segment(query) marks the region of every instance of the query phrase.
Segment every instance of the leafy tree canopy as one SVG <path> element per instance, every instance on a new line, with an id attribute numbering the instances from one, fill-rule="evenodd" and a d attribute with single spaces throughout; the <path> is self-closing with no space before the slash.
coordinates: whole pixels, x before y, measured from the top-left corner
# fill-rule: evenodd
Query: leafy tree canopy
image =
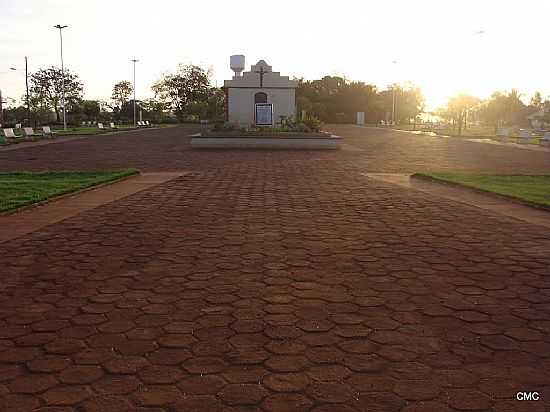
<path id="1" fill-rule="evenodd" d="M 123 105 L 128 102 L 129 98 L 133 91 L 133 85 L 128 81 L 120 81 L 113 86 L 112 94 L 111 99 L 113 103 L 112 109 L 116 111 L 120 111 Z"/>
<path id="2" fill-rule="evenodd" d="M 66 69 L 62 72 L 59 68 L 53 66 L 45 69 L 41 69 L 36 72 L 31 74 L 29 80 L 29 88 L 32 100 L 34 100 L 35 106 L 39 106 L 43 110 L 53 110 L 56 115 L 56 119 L 60 121 L 60 113 L 62 103 L 63 87 L 65 91 L 65 102 L 67 111 L 71 111 L 74 106 L 78 105 L 83 95 L 83 85 L 78 75 L 73 73 Z"/>
<path id="3" fill-rule="evenodd" d="M 179 65 L 176 72 L 163 75 L 161 79 L 155 83 L 152 87 L 155 97 L 172 109 L 176 115 L 181 121 L 187 115 L 196 109 L 197 105 L 201 105 L 209 100 L 211 87 L 210 80 L 211 73 L 203 68 L 193 65 Z"/>

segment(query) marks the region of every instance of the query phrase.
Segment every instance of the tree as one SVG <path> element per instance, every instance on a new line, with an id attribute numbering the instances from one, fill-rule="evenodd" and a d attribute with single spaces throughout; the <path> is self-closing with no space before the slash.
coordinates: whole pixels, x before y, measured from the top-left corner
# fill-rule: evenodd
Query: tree
<path id="1" fill-rule="evenodd" d="M 416 123 L 417 116 L 424 111 L 424 98 L 420 88 L 408 82 L 403 85 L 396 84 L 392 85 L 385 90 L 379 92 L 376 97 L 376 105 L 372 108 L 377 114 L 377 123 L 382 120 L 389 121 L 393 110 L 394 94 L 395 91 L 395 120 L 397 124 L 405 123 L 407 124 Z"/>
<path id="2" fill-rule="evenodd" d="M 183 121 L 186 115 L 193 114 L 192 112 L 197 112 L 199 106 L 206 104 L 210 95 L 210 72 L 198 66 L 192 65 L 179 65 L 176 73 L 170 74 L 166 74 L 152 86 L 155 97 L 170 107 L 176 115 L 180 121 Z"/>
<path id="3" fill-rule="evenodd" d="M 225 97 L 225 93 L 223 88 L 214 88 L 209 89 L 209 94 L 207 103 L 207 107 L 206 116 L 210 119 L 219 120 L 223 120 L 224 115 Z"/>
<path id="4" fill-rule="evenodd" d="M 162 121 L 165 116 L 165 112 L 168 108 L 166 104 L 159 101 L 153 98 L 145 100 L 140 103 L 144 111 L 145 111 L 152 121 L 157 123 Z"/>
<path id="5" fill-rule="evenodd" d="M 489 99 L 483 103 L 478 111 L 478 116 L 484 123 L 495 127 L 495 132 L 498 127 L 507 126 L 517 126 L 527 124 L 527 116 L 530 110 L 521 100 L 521 95 L 515 88 L 508 92 L 494 92 Z"/>
<path id="6" fill-rule="evenodd" d="M 56 120 L 60 122 L 60 111 L 62 107 L 63 83 L 64 85 L 66 111 L 71 111 L 74 106 L 78 104 L 82 98 L 83 92 L 83 85 L 78 76 L 65 69 L 63 73 L 59 68 L 53 66 L 46 69 L 41 69 L 30 75 L 29 83 L 31 98 L 35 100 L 35 105 L 39 106 L 41 110 L 53 110 L 56 116 Z"/>
<path id="7" fill-rule="evenodd" d="M 6 124 L 10 124 L 23 123 L 24 119 L 28 117 L 27 109 L 25 105 L 21 105 L 17 106 L 13 105 L 7 105 L 9 106 L 3 109 L 3 120 Z"/>
<path id="8" fill-rule="evenodd" d="M 397 86 L 396 93 L 396 118 L 399 123 L 405 123 L 409 124 L 413 121 L 416 125 L 416 120 L 419 114 L 423 112 L 424 108 L 424 98 L 422 94 L 421 89 L 415 86 L 411 83 L 407 83 L 403 86 Z"/>
<path id="9" fill-rule="evenodd" d="M 129 98 L 133 91 L 133 85 L 128 81 L 120 81 L 114 85 L 111 98 L 113 102 L 113 106 L 112 107 L 115 112 L 118 113 L 121 111 L 124 104 L 128 102 Z"/>
<path id="10" fill-rule="evenodd" d="M 298 78 L 298 87 L 296 91 L 296 97 L 298 112 L 306 111 L 310 115 L 314 116 L 325 122 L 350 122 L 354 121 L 356 112 L 366 112 L 369 121 L 376 107 L 376 100 L 377 94 L 376 87 L 362 82 L 351 82 L 343 77 L 335 76 L 326 76 L 319 80 L 307 81 Z"/>
<path id="11" fill-rule="evenodd" d="M 450 99 L 447 105 L 447 114 L 452 120 L 453 128 L 458 127 L 458 135 L 462 135 L 462 129 L 467 127 L 468 114 L 474 107 L 480 103 L 480 99 L 469 95 L 459 94 Z"/>
<path id="12" fill-rule="evenodd" d="M 544 107 L 544 104 L 541 93 L 538 91 L 536 91 L 531 99 L 530 104 L 532 106 L 539 109 Z"/>
<path id="13" fill-rule="evenodd" d="M 101 110 L 99 101 L 91 100 L 84 100 L 81 105 L 83 114 L 90 119 L 97 119 L 99 116 Z"/>
<path id="14" fill-rule="evenodd" d="M 74 105 L 71 112 L 71 119 L 77 123 L 83 120 L 96 120 L 99 118 L 101 110 L 100 102 L 96 100 L 82 100 L 78 105 Z"/>
<path id="15" fill-rule="evenodd" d="M 385 90 L 379 92 L 376 98 L 376 106 L 377 118 L 376 123 L 380 123 L 382 121 L 386 122 L 386 123 L 390 121 L 392 114 L 393 102 L 393 98 L 394 88 L 396 89 L 395 92 L 396 96 L 400 95 L 399 94 L 397 85 L 393 85 Z M 398 107 L 396 107 L 396 112 L 398 112 Z M 397 97 L 396 100 L 399 98 Z"/>
<path id="16" fill-rule="evenodd" d="M 116 114 L 119 119 L 123 119 L 127 120 L 132 119 L 133 121 L 134 111 L 134 100 L 132 99 L 123 103 L 122 107 L 116 111 Z M 141 109 L 142 114 L 146 113 L 142 105 L 141 101 L 136 100 L 135 104 L 136 108 L 136 117 L 139 121 L 139 114 Z"/>

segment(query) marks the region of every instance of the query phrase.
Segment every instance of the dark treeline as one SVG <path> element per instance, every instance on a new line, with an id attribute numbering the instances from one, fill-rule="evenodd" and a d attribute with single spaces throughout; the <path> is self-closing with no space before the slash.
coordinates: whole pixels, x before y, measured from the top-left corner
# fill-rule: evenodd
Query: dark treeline
<path id="1" fill-rule="evenodd" d="M 424 110 L 424 99 L 420 89 L 411 83 L 396 84 L 380 90 L 374 85 L 337 76 L 326 76 L 319 80 L 300 80 L 296 93 L 297 117 L 317 118 L 324 123 L 355 123 L 357 112 L 365 112 L 365 122 L 372 124 L 390 123 L 403 124 L 418 123 Z M 33 72 L 29 78 L 29 88 L 30 94 L 27 107 L 26 95 L 21 98 L 21 104 L 4 110 L 4 123 L 53 124 L 62 122 L 62 77 L 64 77 L 66 110 L 70 124 L 78 124 L 84 120 L 128 122 L 133 121 L 133 85 L 128 81 L 120 81 L 113 86 L 111 100 L 84 100 L 84 85 L 77 74 L 67 70 L 62 74 L 60 68 L 50 67 Z M 195 65 L 179 65 L 175 71 L 163 75 L 150 87 L 155 97 L 136 101 L 137 111 L 143 118 L 157 122 L 178 122 L 205 119 L 222 122 L 224 118 L 224 91 L 212 85 L 211 72 Z M 509 92 L 496 92 L 486 100 L 461 94 L 451 98 L 446 106 L 434 113 L 441 123 L 452 126 L 459 133 L 471 126 L 488 126 L 496 128 L 506 126 L 521 126 L 548 127 L 550 123 L 550 101 L 546 100 L 537 91 L 528 105 L 524 103 L 521 95 L 516 89 Z"/>
<path id="2" fill-rule="evenodd" d="M 500 127 L 526 127 L 545 128 L 550 127 L 550 100 L 543 98 L 540 92 L 536 92 L 527 104 L 523 102 L 521 93 L 516 88 L 507 92 L 497 91 L 488 98 L 483 100 L 470 95 L 460 94 L 451 98 L 445 107 L 439 109 L 436 113 L 444 122 L 450 125 L 458 134 L 472 126 L 485 126 L 492 127 L 495 131 Z"/>
<path id="3" fill-rule="evenodd" d="M 297 107 L 299 116 L 304 110 L 308 115 L 316 117 L 326 123 L 346 123 L 355 122 L 357 112 L 365 112 L 365 119 L 367 123 L 391 122 L 395 96 L 395 122 L 408 124 L 414 122 L 424 109 L 424 100 L 420 89 L 411 84 L 399 85 L 393 85 L 384 90 L 378 90 L 376 86 L 362 82 L 348 80 L 342 77 L 334 76 L 326 76 L 321 79 L 311 81 L 299 79 L 299 86 L 296 92 Z"/>
<path id="4" fill-rule="evenodd" d="M 3 111 L 4 124 L 13 125 L 17 123 L 34 125 L 53 124 L 62 124 L 62 103 L 63 79 L 65 88 L 65 105 L 68 124 L 77 125 L 84 121 L 113 121 L 123 123 L 132 122 L 134 113 L 133 84 L 125 80 L 118 82 L 113 86 L 111 100 L 84 100 L 84 86 L 78 75 L 68 70 L 63 73 L 56 67 L 44 68 L 29 75 L 29 100 L 23 95 L 20 105 L 9 107 Z M 210 71 L 194 65 L 179 65 L 174 72 L 164 74 L 151 87 L 154 97 L 136 101 L 136 113 L 143 118 L 159 123 L 172 123 L 190 121 L 196 121 L 200 119 L 223 120 L 224 91 L 212 85 Z"/>

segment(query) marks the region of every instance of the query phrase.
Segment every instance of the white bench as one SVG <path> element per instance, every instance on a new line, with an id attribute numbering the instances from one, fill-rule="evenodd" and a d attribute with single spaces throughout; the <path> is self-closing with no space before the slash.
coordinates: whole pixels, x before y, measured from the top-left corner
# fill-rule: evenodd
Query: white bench
<path id="1" fill-rule="evenodd" d="M 527 129 L 520 129 L 520 133 L 519 134 L 520 138 L 527 139 L 531 138 L 532 136 L 532 131 Z"/>
<path id="2" fill-rule="evenodd" d="M 15 133 L 14 134 L 13 128 L 4 128 L 3 131 L 5 137 L 8 138 L 14 139 L 18 137 Z"/>
<path id="3" fill-rule="evenodd" d="M 110 126 L 111 129 L 116 129 L 117 127 L 114 122 L 110 122 L 109 126 Z"/>
<path id="4" fill-rule="evenodd" d="M 104 129 L 104 127 L 103 123 L 99 122 L 101 123 L 97 123 L 97 127 L 100 129 Z"/>
<path id="5" fill-rule="evenodd" d="M 498 128 L 496 134 L 499 137 L 509 137 L 510 135 L 510 129 L 508 128 Z"/>
<path id="6" fill-rule="evenodd" d="M 32 127 L 25 127 L 23 128 L 25 135 L 25 136 L 29 137 L 38 136 L 42 136 L 42 134 L 40 133 L 35 132 Z"/>
<path id="7" fill-rule="evenodd" d="M 56 133 L 54 132 L 53 132 L 49 126 L 43 126 L 42 129 L 44 135 L 47 136 L 52 136 Z"/>

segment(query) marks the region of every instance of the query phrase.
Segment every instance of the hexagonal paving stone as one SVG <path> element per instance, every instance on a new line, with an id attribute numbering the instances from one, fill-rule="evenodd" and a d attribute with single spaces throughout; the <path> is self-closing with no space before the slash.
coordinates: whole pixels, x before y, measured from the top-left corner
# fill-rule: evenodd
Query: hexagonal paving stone
<path id="1" fill-rule="evenodd" d="M 220 391 L 227 383 L 220 377 L 212 375 L 197 375 L 186 378 L 180 381 L 177 386 L 184 395 L 214 395 Z"/>
<path id="2" fill-rule="evenodd" d="M 187 360 L 183 363 L 183 368 L 188 372 L 192 374 L 202 374 L 217 373 L 222 371 L 226 367 L 225 363 L 221 360 L 217 358 L 211 357 L 194 357 Z"/>
<path id="3" fill-rule="evenodd" d="M 274 373 L 266 376 L 263 380 L 263 384 L 268 388 L 276 392 L 295 392 L 304 390 L 306 388 L 310 381 L 307 375 L 303 373 Z"/>
<path id="4" fill-rule="evenodd" d="M 90 389 L 85 386 L 80 386 L 73 385 L 69 386 L 60 386 L 50 389 L 41 396 L 48 405 L 74 405 L 78 404 L 93 395 Z"/>
<path id="5" fill-rule="evenodd" d="M 170 366 L 158 365 L 153 365 L 151 366 L 147 366 L 140 370 L 138 373 L 142 381 L 146 383 L 153 384 L 169 384 L 174 383 L 180 380 L 185 376 L 183 372 L 178 368 Z"/>
<path id="6" fill-rule="evenodd" d="M 262 404 L 263 409 L 267 412 L 305 412 L 310 410 L 313 405 L 312 401 L 303 395 L 297 394 L 277 393 L 265 398 Z"/>
<path id="7" fill-rule="evenodd" d="M 229 384 L 223 388 L 223 389 L 218 395 L 221 400 L 229 405 L 253 405 L 258 403 L 269 394 L 260 384 Z"/>
<path id="8" fill-rule="evenodd" d="M 42 392 L 58 384 L 57 380 L 53 375 L 45 374 L 29 374 L 27 375 L 19 376 L 9 383 L 8 386 L 9 390 L 13 393 L 33 394 Z"/>
<path id="9" fill-rule="evenodd" d="M 72 366 L 65 369 L 59 374 L 59 378 L 60 382 L 67 384 L 86 384 L 91 383 L 97 380 L 103 376 L 103 372 L 102 368 L 98 366 L 88 365 L 82 365 L 80 366 Z"/>

